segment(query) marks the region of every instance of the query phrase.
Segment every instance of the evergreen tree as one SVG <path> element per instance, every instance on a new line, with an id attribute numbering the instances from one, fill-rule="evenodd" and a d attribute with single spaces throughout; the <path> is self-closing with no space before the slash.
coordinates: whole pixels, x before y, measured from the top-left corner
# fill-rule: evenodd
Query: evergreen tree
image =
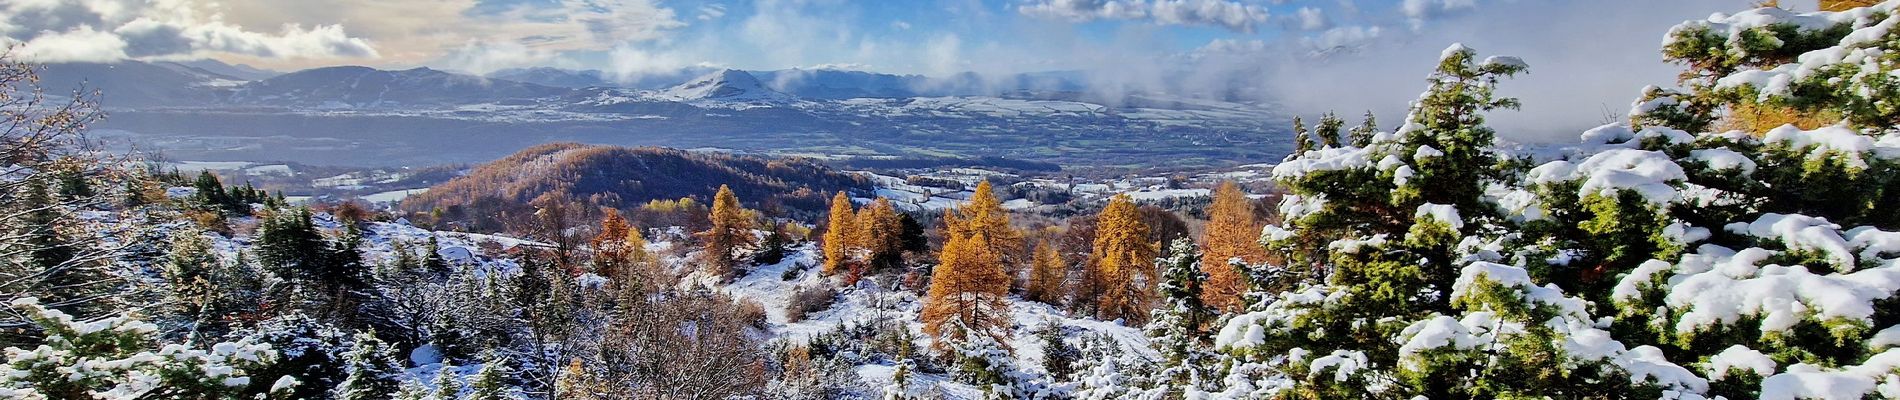
<path id="1" fill-rule="evenodd" d="M 900 243 L 902 243 L 903 250 L 914 253 L 922 253 L 928 251 L 928 239 L 924 228 L 917 219 L 906 213 L 899 216 L 901 229 Z"/>
<path id="2" fill-rule="evenodd" d="M 1205 303 L 1221 311 L 1236 312 L 1244 310 L 1247 306 L 1242 297 L 1247 290 L 1248 279 L 1231 262 L 1237 260 L 1246 265 L 1258 265 L 1267 261 L 1265 249 L 1257 243 L 1262 226 L 1256 219 L 1250 199 L 1232 181 L 1224 182 L 1214 191 L 1212 204 L 1207 208 L 1208 219 L 1202 239 L 1204 256 L 1200 263 L 1202 270 L 1208 277 L 1202 296 Z"/>
<path id="3" fill-rule="evenodd" d="M 66 220 L 61 214 L 62 210 L 61 203 L 52 196 L 44 182 L 30 179 L 26 184 L 25 194 L 21 202 L 27 207 L 19 228 L 22 232 L 15 234 L 25 238 L 26 265 L 30 271 L 54 276 L 47 282 L 54 287 L 69 287 L 80 283 L 88 277 L 81 276 L 78 266 L 70 265 L 76 261 L 78 250 L 61 235 L 60 229 Z M 8 249 L 15 253 L 19 251 Z"/>
<path id="4" fill-rule="evenodd" d="M 1025 294 L 1028 299 L 1053 305 L 1059 305 L 1066 290 L 1066 278 L 1067 264 L 1050 244 L 1045 240 L 1038 242 L 1033 251 L 1032 264 Z"/>
<path id="5" fill-rule="evenodd" d="M 442 250 L 437 236 L 432 231 L 429 235 L 427 244 L 423 249 L 422 268 L 437 277 L 445 277 L 453 272 L 453 268 L 449 263 L 441 254 Z"/>
<path id="6" fill-rule="evenodd" d="M 776 264 L 784 260 L 789 240 L 784 221 L 774 220 L 769 222 L 770 226 L 764 239 L 760 245 L 760 249 L 754 256 L 754 263 L 762 265 Z"/>
<path id="7" fill-rule="evenodd" d="M 1293 122 L 1293 130 L 1295 134 L 1294 140 L 1295 148 L 1292 154 L 1288 156 L 1288 161 L 1305 153 L 1314 150 L 1316 146 L 1309 134 L 1308 130 L 1300 116 L 1295 116 Z"/>
<path id="8" fill-rule="evenodd" d="M 484 365 L 477 373 L 471 386 L 470 400 L 503 400 L 516 398 L 512 395 L 513 390 L 507 383 L 513 372 L 508 365 L 508 360 L 504 357 L 492 355 L 484 358 Z"/>
<path id="9" fill-rule="evenodd" d="M 840 191 L 832 198 L 826 231 L 823 236 L 823 250 L 825 258 L 823 273 L 827 275 L 834 275 L 843 271 L 849 265 L 850 250 L 850 238 L 856 218 L 850 199 L 844 192 Z"/>
<path id="10" fill-rule="evenodd" d="M 1316 133 L 1322 142 L 1324 147 L 1335 148 L 1342 147 L 1342 133 L 1344 121 L 1333 113 L 1329 112 L 1323 115 L 1316 128 Z"/>
<path id="11" fill-rule="evenodd" d="M 327 244 L 321 233 L 317 229 L 307 208 L 298 208 L 272 213 L 264 218 L 258 228 L 254 248 L 262 267 L 278 276 L 290 279 L 301 279 L 316 280 L 316 274 L 323 266 Z"/>
<path id="12" fill-rule="evenodd" d="M 463 391 L 463 383 L 458 374 L 458 370 L 450 361 L 445 359 L 438 368 L 432 385 L 433 389 L 428 398 L 432 400 L 459 400 Z"/>
<path id="13" fill-rule="evenodd" d="M 1356 147 L 1364 147 L 1370 144 L 1374 135 L 1378 132 L 1376 117 L 1372 111 L 1369 110 L 1365 112 L 1362 123 L 1351 130 L 1350 141 L 1350 145 Z"/>
<path id="14" fill-rule="evenodd" d="M 373 330 L 357 333 L 354 337 L 354 343 L 349 352 L 345 355 L 347 378 L 333 390 L 334 397 L 339 400 L 372 400 L 393 398 L 401 388 L 399 377 L 403 372 L 401 367 L 393 356 L 393 350 L 388 344 L 377 338 Z"/>
<path id="15" fill-rule="evenodd" d="M 703 242 L 702 262 L 707 272 L 722 279 L 730 279 L 736 276 L 739 260 L 736 255 L 753 244 L 752 222 L 748 212 L 740 206 L 739 200 L 728 186 L 722 184 L 714 199 L 710 217 L 712 228 L 700 234 Z"/>
<path id="16" fill-rule="evenodd" d="M 1138 209 L 1127 195 L 1116 195 L 1097 217 L 1096 237 L 1089 265 L 1099 286 L 1105 289 L 1097 300 L 1097 314 L 1104 319 L 1123 319 L 1131 326 L 1145 323 L 1154 282 L 1152 263 L 1158 252 L 1157 244 L 1148 241 L 1148 227 L 1140 221 Z"/>
<path id="17" fill-rule="evenodd" d="M 1183 394 L 1190 390 L 1201 390 L 1204 386 L 1217 382 L 1213 372 L 1217 359 L 1210 351 L 1206 325 L 1214 320 L 1215 310 L 1202 302 L 1204 284 L 1209 282 L 1208 274 L 1204 273 L 1193 242 L 1181 238 L 1172 244 L 1174 252 L 1168 258 L 1155 260 L 1164 273 L 1158 288 L 1163 304 L 1152 312 L 1149 324 L 1145 327 L 1151 343 L 1162 356 L 1162 381 L 1179 388 L 1168 391 Z"/>

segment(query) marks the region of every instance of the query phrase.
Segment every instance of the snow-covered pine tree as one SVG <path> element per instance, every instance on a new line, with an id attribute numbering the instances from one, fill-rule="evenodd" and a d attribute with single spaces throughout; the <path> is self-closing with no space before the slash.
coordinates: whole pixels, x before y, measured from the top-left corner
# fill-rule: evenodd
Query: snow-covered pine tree
<path id="1" fill-rule="evenodd" d="M 1315 128 L 1315 135 L 1319 137 L 1323 147 L 1341 147 L 1344 140 L 1343 135 L 1344 121 L 1331 111 L 1324 114 Z"/>
<path id="2" fill-rule="evenodd" d="M 387 399 L 395 396 L 401 387 L 400 376 L 403 371 L 393 354 L 393 349 L 385 342 L 378 338 L 373 330 L 357 333 L 354 337 L 354 341 L 351 350 L 345 354 L 347 377 L 332 392 L 336 400 L 366 400 Z"/>
<path id="3" fill-rule="evenodd" d="M 1366 147 L 1371 141 L 1373 135 L 1379 132 L 1375 114 L 1369 110 L 1365 112 L 1362 122 L 1351 130 L 1349 144 L 1356 147 Z"/>
<path id="4" fill-rule="evenodd" d="M 444 359 L 437 369 L 428 398 L 430 400 L 460 400 L 464 389 L 464 385 L 457 369 L 450 360 Z"/>
<path id="5" fill-rule="evenodd" d="M 513 369 L 508 365 L 509 358 L 492 353 L 483 356 L 483 366 L 474 377 L 470 385 L 469 400 L 505 400 L 516 399 L 515 390 L 508 382 L 512 379 Z"/>
<path id="6" fill-rule="evenodd" d="M 155 336 L 157 326 L 126 315 L 81 322 L 68 314 L 42 306 L 36 298 L 25 297 L 11 301 L 10 306 L 30 321 L 45 335 L 39 346 L 29 349 L 7 347 L 5 364 L 0 364 L 0 396 L 17 399 L 164 398 L 236 398 L 245 393 L 270 393 L 275 396 L 288 396 L 287 388 L 295 385 L 296 379 L 287 377 L 274 381 L 254 381 L 251 372 L 268 367 L 277 361 L 277 354 L 269 345 L 247 340 L 214 343 L 207 350 L 176 344 L 160 344 Z"/>
<path id="7" fill-rule="evenodd" d="M 1635 125 L 1612 124 L 1585 131 L 1579 144 L 1557 149 L 1501 150 L 1476 137 L 1478 119 L 1434 111 L 1434 103 L 1475 110 L 1490 99 L 1475 92 L 1440 92 L 1464 74 L 1448 61 L 1399 133 L 1376 135 L 1367 147 L 1313 152 L 1274 171 L 1294 193 L 1281 207 L 1290 222 L 1264 231 L 1275 247 L 1331 272 L 1327 282 L 1279 294 L 1261 310 L 1235 317 L 1215 341 L 1234 361 L 1220 396 L 1371 396 L 1451 398 L 1531 397 L 1856 398 L 1900 396 L 1900 307 L 1900 221 L 1887 210 L 1900 205 L 1900 197 L 1888 189 L 1900 171 L 1900 119 L 1880 102 L 1890 95 L 1899 0 L 1864 8 L 1807 14 L 1766 7 L 1684 23 L 1672 30 L 1663 54 L 1691 68 L 1681 89 L 1646 88 L 1630 112 Z M 1838 124 L 1761 126 L 1767 119 L 1734 119 L 1771 108 L 1792 112 L 1798 125 L 1822 119 Z M 1418 207 L 1409 219 L 1391 211 L 1350 214 L 1382 203 Z M 1445 58 L 1472 67 L 1468 50 L 1454 46 Z M 1517 60 L 1495 58 L 1474 66 L 1522 66 Z M 1460 160 L 1480 161 L 1450 172 L 1432 170 Z M 1361 204 L 1365 193 L 1393 193 Z M 1410 226 L 1369 221 L 1390 220 L 1413 220 Z M 1739 130 L 1707 133 L 1715 125 Z"/>
<path id="8" fill-rule="evenodd" d="M 1305 124 L 1301 116 L 1295 116 L 1293 120 L 1293 125 L 1295 148 L 1292 154 L 1288 155 L 1289 160 L 1315 149 L 1316 145 L 1311 137 Z"/>
<path id="9" fill-rule="evenodd" d="M 1157 290 L 1161 303 L 1152 313 L 1148 323 L 1144 328 L 1150 339 L 1150 343 L 1161 355 L 1160 373 L 1155 382 L 1166 392 L 1179 395 L 1192 391 L 1203 391 L 1215 378 L 1212 371 L 1218 364 L 1210 350 L 1207 325 L 1213 322 L 1216 311 L 1201 301 L 1203 287 L 1209 276 L 1203 272 L 1200 263 L 1201 255 L 1193 242 L 1184 238 L 1172 243 L 1172 255 L 1155 261 L 1162 274 Z"/>

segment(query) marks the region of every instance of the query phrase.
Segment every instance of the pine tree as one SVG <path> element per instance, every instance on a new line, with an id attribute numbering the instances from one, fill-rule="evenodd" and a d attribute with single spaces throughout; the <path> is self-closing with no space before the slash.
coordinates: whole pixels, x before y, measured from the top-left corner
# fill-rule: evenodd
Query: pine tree
<path id="1" fill-rule="evenodd" d="M 1290 160 L 1300 155 L 1313 150 L 1316 146 L 1307 129 L 1301 117 L 1295 116 L 1293 123 L 1293 130 L 1295 134 L 1294 140 L 1295 148 L 1293 152 L 1287 159 Z"/>
<path id="2" fill-rule="evenodd" d="M 752 222 L 746 210 L 742 208 L 736 196 L 728 186 L 722 185 L 715 196 L 710 216 L 711 228 L 701 234 L 704 245 L 702 260 L 707 272 L 722 279 L 730 279 L 736 276 L 739 261 L 737 257 L 738 253 L 753 245 Z"/>
<path id="3" fill-rule="evenodd" d="M 1322 141 L 1324 147 L 1333 148 L 1342 147 L 1342 132 L 1344 121 L 1333 113 L 1329 112 L 1323 115 L 1316 128 L 1316 133 Z"/>
<path id="4" fill-rule="evenodd" d="M 1044 240 L 1038 242 L 1033 251 L 1032 262 L 1029 278 L 1026 288 L 1026 297 L 1031 300 L 1053 305 L 1061 304 L 1063 294 L 1067 292 L 1066 279 L 1067 264 L 1048 241 Z"/>
<path id="5" fill-rule="evenodd" d="M 458 370 L 450 361 L 445 359 L 438 368 L 432 385 L 433 389 L 429 397 L 430 400 L 459 400 L 463 391 L 463 383 L 458 374 Z"/>
<path id="6" fill-rule="evenodd" d="M 446 277 L 453 272 L 453 268 L 449 263 L 441 254 L 442 250 L 437 236 L 431 231 L 426 245 L 423 250 L 423 254 L 422 265 L 424 269 L 439 278 Z"/>
<path id="7" fill-rule="evenodd" d="M 1104 319 L 1123 319 L 1130 325 L 1140 325 L 1146 320 L 1154 277 L 1151 265 L 1158 252 L 1157 244 L 1148 241 L 1149 228 L 1140 221 L 1138 209 L 1127 195 L 1116 195 L 1098 215 L 1096 233 L 1090 265 L 1103 292 L 1097 300 L 1097 314 Z"/>
<path id="8" fill-rule="evenodd" d="M 823 250 L 825 258 L 823 273 L 827 275 L 834 275 L 844 270 L 849 262 L 850 252 L 850 238 L 856 218 L 850 199 L 844 192 L 840 191 L 832 199 L 825 233 L 823 237 Z"/>
<path id="9" fill-rule="evenodd" d="M 1174 241 L 1172 255 L 1167 258 L 1155 260 L 1164 273 L 1158 288 L 1163 304 L 1152 312 L 1150 321 L 1145 330 L 1151 339 L 1150 343 L 1162 356 L 1162 377 L 1165 382 L 1178 388 L 1169 392 L 1183 392 L 1189 388 L 1200 390 L 1205 385 L 1216 381 L 1212 371 L 1216 364 L 1215 356 L 1211 354 L 1206 326 L 1214 320 L 1215 310 L 1202 302 L 1204 284 L 1209 283 L 1209 276 L 1204 273 L 1193 243 L 1185 239 Z"/>
<path id="10" fill-rule="evenodd" d="M 260 265 L 268 271 L 288 279 L 315 279 L 317 271 L 323 266 L 327 244 L 322 235 L 317 229 L 306 207 L 272 213 L 260 223 L 254 245 Z"/>
<path id="11" fill-rule="evenodd" d="M 901 236 L 901 242 L 904 250 L 913 253 L 920 253 L 928 251 L 928 239 L 924 228 L 918 220 L 909 214 L 900 214 Z"/>
<path id="12" fill-rule="evenodd" d="M 1265 249 L 1257 241 L 1263 225 L 1256 220 L 1250 198 L 1232 181 L 1223 183 L 1213 192 L 1213 200 L 1207 211 L 1208 219 L 1202 241 L 1205 255 L 1200 264 L 1202 270 L 1209 278 L 1202 296 L 1206 304 L 1226 312 L 1236 312 L 1244 310 L 1247 305 L 1243 299 L 1249 280 L 1230 262 L 1236 259 L 1246 265 L 1257 265 L 1267 261 Z"/>
<path id="13" fill-rule="evenodd" d="M 507 383 L 513 373 L 512 369 L 508 365 L 508 358 L 499 356 L 491 355 L 484 358 L 484 365 L 477 373 L 471 385 L 469 400 L 505 400 L 515 398 L 512 394 L 513 390 Z"/>
<path id="14" fill-rule="evenodd" d="M 768 222 L 770 226 L 765 237 L 761 243 L 759 251 L 755 254 L 753 260 L 755 264 L 766 265 L 777 264 L 783 260 L 788 250 L 789 240 L 784 221 L 775 219 Z"/>
<path id="15" fill-rule="evenodd" d="M 355 334 L 353 348 L 345 355 L 347 376 L 342 383 L 333 390 L 335 398 L 339 400 L 374 400 L 391 398 L 400 390 L 401 384 L 398 380 L 403 371 L 393 356 L 389 345 L 377 338 L 373 330 Z"/>
<path id="16" fill-rule="evenodd" d="M 1373 138 L 1378 132 L 1378 128 L 1375 114 L 1369 110 L 1365 112 L 1362 123 L 1351 130 L 1350 144 L 1355 147 L 1364 147 L 1370 144 Z"/>

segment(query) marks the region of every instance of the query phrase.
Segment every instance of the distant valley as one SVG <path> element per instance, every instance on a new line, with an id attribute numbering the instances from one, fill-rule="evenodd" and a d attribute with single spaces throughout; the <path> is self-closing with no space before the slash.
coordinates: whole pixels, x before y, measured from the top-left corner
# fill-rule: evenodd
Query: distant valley
<path id="1" fill-rule="evenodd" d="M 131 61 L 112 64 L 57 64 L 46 67 L 44 86 L 51 88 L 83 87 L 99 90 L 110 117 L 96 128 L 96 136 L 110 146 L 155 151 L 173 160 L 279 162 L 366 167 L 409 167 L 490 161 L 538 143 L 565 142 L 668 147 L 824 158 L 990 157 L 1055 163 L 1069 170 L 1219 167 L 1276 160 L 1290 149 L 1284 119 L 1267 104 L 1156 94 L 1093 95 L 1076 77 L 1054 72 L 989 79 L 967 74 L 941 78 L 828 70 L 751 71 L 704 69 L 618 82 L 599 72 L 544 68 L 500 71 L 483 77 L 431 69 L 381 70 L 364 67 L 327 67 L 280 74 L 210 61 L 176 63 Z"/>

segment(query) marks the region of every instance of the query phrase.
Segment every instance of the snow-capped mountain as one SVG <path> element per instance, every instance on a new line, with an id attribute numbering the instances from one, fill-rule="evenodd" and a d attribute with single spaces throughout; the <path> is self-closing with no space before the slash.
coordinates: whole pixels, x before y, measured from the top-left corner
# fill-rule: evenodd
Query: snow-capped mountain
<path id="1" fill-rule="evenodd" d="M 424 67 L 405 70 L 385 70 L 356 66 L 344 66 L 304 70 L 242 85 L 228 98 L 232 103 L 289 106 L 314 106 L 324 108 L 402 107 L 515 101 L 549 97 L 564 93 L 567 89 L 453 73 Z"/>
<path id="2" fill-rule="evenodd" d="M 568 88 L 605 87 L 619 86 L 605 77 L 605 73 L 599 70 L 572 70 L 547 67 L 533 67 L 500 70 L 484 75 L 489 78 L 536 84 L 546 86 Z"/>
<path id="3" fill-rule="evenodd" d="M 708 74 L 676 86 L 655 92 L 655 97 L 671 101 L 692 103 L 706 101 L 713 101 L 758 104 L 783 104 L 797 101 L 796 97 L 771 89 L 747 72 L 731 69 L 727 69 Z"/>

